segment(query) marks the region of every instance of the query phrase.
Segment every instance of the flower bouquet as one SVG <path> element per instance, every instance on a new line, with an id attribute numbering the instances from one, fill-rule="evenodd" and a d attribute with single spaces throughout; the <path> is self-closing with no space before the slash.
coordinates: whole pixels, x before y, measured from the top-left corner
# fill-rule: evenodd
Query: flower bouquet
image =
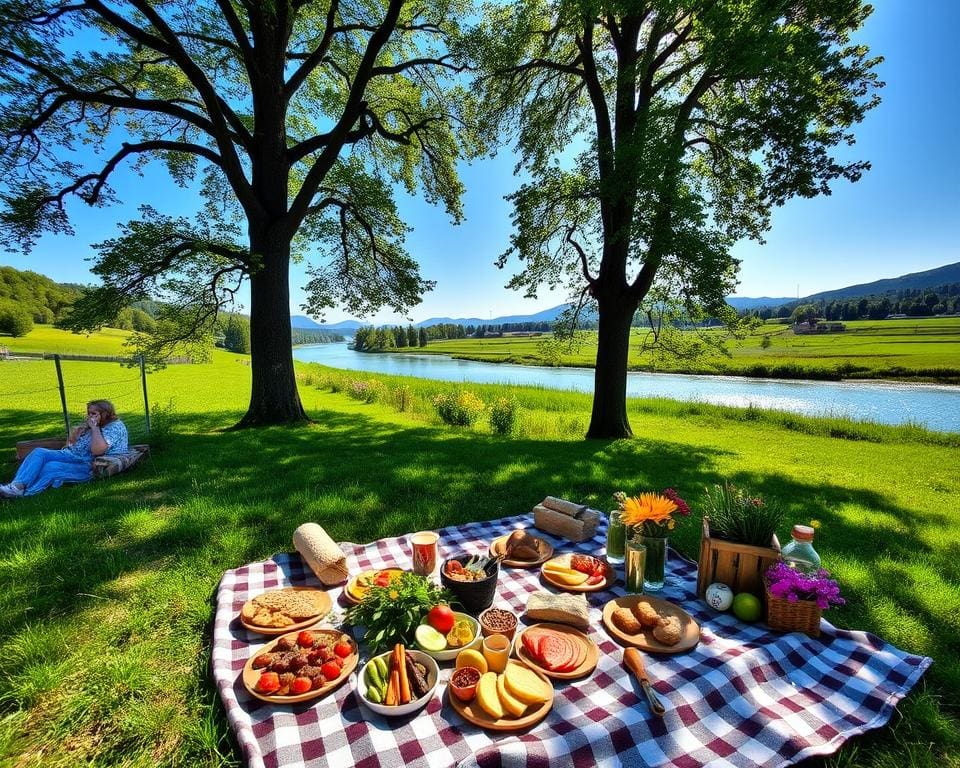
<path id="1" fill-rule="evenodd" d="M 643 493 L 635 497 L 628 497 L 623 491 L 613 494 L 621 513 L 621 519 L 629 532 L 627 536 L 629 549 L 631 542 L 644 545 L 646 551 L 643 569 L 643 586 L 646 591 L 657 591 L 662 589 L 665 576 L 667 535 L 670 530 L 674 529 L 676 522 L 675 516 L 689 516 L 690 508 L 674 489 L 667 488 L 660 494 L 651 492 Z"/>
<path id="2" fill-rule="evenodd" d="M 773 629 L 784 631 L 800 631 L 814 637 L 819 636 L 821 612 L 833 605 L 844 605 L 845 601 L 840 595 L 839 585 L 830 576 L 828 571 L 820 569 L 811 575 L 790 567 L 787 563 L 779 562 L 766 570 L 765 579 L 767 597 L 768 625 Z"/>

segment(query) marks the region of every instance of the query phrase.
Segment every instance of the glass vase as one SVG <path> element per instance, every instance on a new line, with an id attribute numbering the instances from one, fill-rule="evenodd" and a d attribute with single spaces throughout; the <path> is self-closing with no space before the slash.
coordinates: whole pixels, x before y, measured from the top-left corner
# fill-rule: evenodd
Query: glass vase
<path id="1" fill-rule="evenodd" d="M 639 540 L 646 548 L 644 572 L 644 592 L 650 592 L 661 591 L 664 585 L 667 553 L 667 536 L 652 536 L 640 535 Z"/>
<path id="2" fill-rule="evenodd" d="M 625 549 L 625 542 L 626 530 L 619 510 L 610 511 L 607 534 L 606 551 L 606 559 L 612 566 L 624 563 Z"/>

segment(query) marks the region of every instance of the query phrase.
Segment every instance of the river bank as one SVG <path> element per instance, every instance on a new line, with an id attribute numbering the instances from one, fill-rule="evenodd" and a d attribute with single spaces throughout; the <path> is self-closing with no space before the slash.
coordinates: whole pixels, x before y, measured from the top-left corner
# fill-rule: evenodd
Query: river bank
<path id="1" fill-rule="evenodd" d="M 728 356 L 716 353 L 691 360 L 658 360 L 642 347 L 648 330 L 633 329 L 628 369 L 637 372 L 821 381 L 876 380 L 960 385 L 960 317 L 873 321 L 849 321 L 841 333 L 796 335 L 784 324 L 764 324 L 742 339 L 727 340 Z M 593 368 L 596 354 L 596 332 L 580 333 L 574 345 L 559 345 L 548 335 L 533 337 L 512 336 L 431 341 L 426 347 L 390 350 L 399 354 L 438 354 L 469 361 L 552 367 Z"/>
<path id="2" fill-rule="evenodd" d="M 758 411 L 770 410 L 802 415 L 895 425 L 915 426 L 945 432 L 960 433 L 960 388 L 946 385 L 864 381 L 839 382 L 636 372 L 628 374 L 627 395 L 631 398 L 662 398 L 695 403 L 704 403 Z M 591 369 L 568 366 L 548 367 L 466 360 L 433 354 L 371 354 L 353 351 L 344 345 L 321 345 L 314 347 L 301 347 L 293 352 L 296 359 L 361 373 L 377 373 L 459 383 L 532 386 L 547 390 L 592 393 L 594 376 Z"/>

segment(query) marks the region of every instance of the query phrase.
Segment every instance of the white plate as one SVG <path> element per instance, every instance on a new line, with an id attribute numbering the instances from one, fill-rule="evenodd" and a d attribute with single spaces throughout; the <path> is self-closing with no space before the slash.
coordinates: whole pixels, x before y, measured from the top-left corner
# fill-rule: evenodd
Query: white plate
<path id="1" fill-rule="evenodd" d="M 434 696 L 439 682 L 439 668 L 435 660 L 423 652 L 413 649 L 406 649 L 414 660 L 424 664 L 427 670 L 426 679 L 430 689 L 425 695 L 406 704 L 390 706 L 370 701 L 366 696 L 366 674 L 367 668 L 373 659 L 367 662 L 360 671 L 357 680 L 357 693 L 363 704 L 376 713 L 386 716 L 401 716 L 411 714 L 425 707 Z M 389 663 L 393 650 L 379 655 Z"/>
<path id="2" fill-rule="evenodd" d="M 417 643 L 417 649 L 429 655 L 438 661 L 449 661 L 454 660 L 461 651 L 468 648 L 479 648 L 482 642 L 482 635 L 480 626 L 478 620 L 468 614 L 460 612 L 454 612 L 455 621 L 467 620 L 474 632 L 474 639 L 469 643 L 463 646 L 454 648 L 450 648 L 440 651 L 432 651 L 424 648 Z M 428 622 L 425 616 L 420 623 L 427 624 Z"/>

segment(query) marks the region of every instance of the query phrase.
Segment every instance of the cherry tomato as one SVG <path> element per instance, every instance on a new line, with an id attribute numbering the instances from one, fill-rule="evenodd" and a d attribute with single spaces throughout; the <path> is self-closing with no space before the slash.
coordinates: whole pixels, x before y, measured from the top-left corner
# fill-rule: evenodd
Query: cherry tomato
<path id="1" fill-rule="evenodd" d="M 274 693 L 281 687 L 278 674 L 274 672 L 266 672 L 261 674 L 256 687 L 259 692 L 264 693 Z"/>
<path id="2" fill-rule="evenodd" d="M 351 655 L 353 651 L 352 647 L 349 643 L 345 642 L 341 642 L 336 644 L 334 648 L 334 652 L 337 656 L 341 658 L 345 658 Z"/>
<path id="3" fill-rule="evenodd" d="M 323 664 L 321 671 L 326 680 L 332 681 L 338 678 L 341 673 L 341 668 L 334 662 L 330 661 Z"/>
<path id="4" fill-rule="evenodd" d="M 297 637 L 297 642 L 300 647 L 305 648 L 311 648 L 316 640 L 313 633 L 305 630 L 300 632 Z"/>
<path id="5" fill-rule="evenodd" d="M 302 677 L 296 677 L 290 687 L 290 692 L 294 695 L 309 692 L 312 688 L 312 680 L 309 678 L 300 676 Z"/>

